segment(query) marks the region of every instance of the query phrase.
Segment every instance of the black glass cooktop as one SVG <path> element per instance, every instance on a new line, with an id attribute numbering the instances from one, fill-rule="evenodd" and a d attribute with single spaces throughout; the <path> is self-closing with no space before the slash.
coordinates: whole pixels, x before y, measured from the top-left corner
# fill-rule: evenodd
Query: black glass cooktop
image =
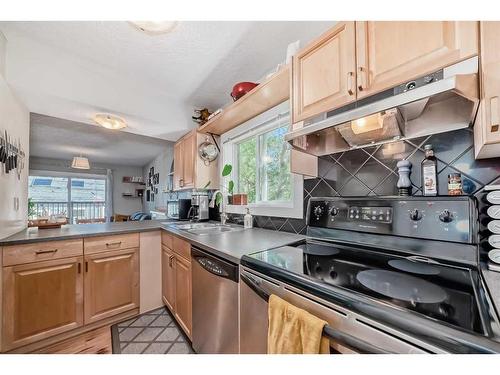
<path id="1" fill-rule="evenodd" d="M 251 257 L 290 272 L 311 277 L 327 285 L 344 288 L 390 305 L 408 310 L 465 330 L 484 334 L 474 288 L 477 274 L 474 270 L 431 262 L 424 262 L 413 258 L 345 246 L 315 242 L 307 242 L 294 247 L 287 246 L 252 254 Z"/>

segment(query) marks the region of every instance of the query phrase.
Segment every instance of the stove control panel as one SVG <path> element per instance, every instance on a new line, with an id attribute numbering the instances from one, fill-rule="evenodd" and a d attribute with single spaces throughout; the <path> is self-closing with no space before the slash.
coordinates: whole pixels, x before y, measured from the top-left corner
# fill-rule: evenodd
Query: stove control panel
<path id="1" fill-rule="evenodd" d="M 389 234 L 393 235 L 467 243 L 473 243 L 474 224 L 477 216 L 477 210 L 473 200 L 464 196 L 459 197 L 421 197 L 347 198 L 336 197 L 328 198 L 311 198 L 308 205 L 307 220 L 309 226 L 314 227 L 351 230 L 369 233 Z"/>

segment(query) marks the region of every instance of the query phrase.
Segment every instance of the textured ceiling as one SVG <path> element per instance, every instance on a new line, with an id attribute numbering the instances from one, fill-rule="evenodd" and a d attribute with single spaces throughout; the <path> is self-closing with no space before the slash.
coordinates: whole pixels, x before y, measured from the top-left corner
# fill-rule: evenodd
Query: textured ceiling
<path id="1" fill-rule="evenodd" d="M 319 22 L 255 21 L 235 22 L 217 21 L 179 22 L 177 28 L 168 35 L 150 36 L 139 32 L 127 22 L 59 22 L 0 22 L 0 29 L 7 38 L 7 80 L 31 112 L 57 117 L 84 123 L 92 123 L 91 117 L 97 112 L 110 112 L 123 116 L 129 123 L 128 132 L 170 140 L 174 140 L 195 126 L 190 118 L 193 107 L 206 105 L 212 110 L 230 103 L 229 93 L 235 82 L 247 80 L 257 80 L 272 70 L 285 59 L 287 45 L 298 39 L 304 44 L 330 27 L 334 22 Z"/>
<path id="2" fill-rule="evenodd" d="M 30 156 L 65 160 L 69 160 L 80 154 L 89 158 L 91 163 L 100 163 L 141 167 L 147 164 L 163 151 L 171 142 L 159 139 L 137 135 L 121 131 L 110 130 L 94 125 L 89 125 L 32 113 L 30 131 Z"/>

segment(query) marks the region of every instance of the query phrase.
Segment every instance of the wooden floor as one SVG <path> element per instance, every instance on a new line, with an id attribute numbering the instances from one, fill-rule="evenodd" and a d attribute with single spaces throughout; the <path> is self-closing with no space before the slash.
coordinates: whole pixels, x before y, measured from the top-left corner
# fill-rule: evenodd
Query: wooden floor
<path id="1" fill-rule="evenodd" d="M 109 325 L 92 331 L 87 332 L 78 336 L 71 338 L 62 341 L 44 348 L 35 351 L 32 353 L 49 354 L 112 354 L 112 348 L 111 329 Z"/>

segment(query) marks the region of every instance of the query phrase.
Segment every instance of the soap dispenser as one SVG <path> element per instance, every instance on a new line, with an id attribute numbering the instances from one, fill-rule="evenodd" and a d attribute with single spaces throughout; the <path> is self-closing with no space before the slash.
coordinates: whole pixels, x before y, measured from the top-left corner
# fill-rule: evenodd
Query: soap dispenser
<path id="1" fill-rule="evenodd" d="M 246 208 L 246 213 L 244 216 L 244 228 L 247 229 L 252 228 L 253 226 L 253 217 L 250 213 L 249 208 Z"/>

